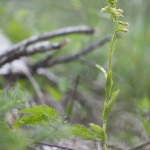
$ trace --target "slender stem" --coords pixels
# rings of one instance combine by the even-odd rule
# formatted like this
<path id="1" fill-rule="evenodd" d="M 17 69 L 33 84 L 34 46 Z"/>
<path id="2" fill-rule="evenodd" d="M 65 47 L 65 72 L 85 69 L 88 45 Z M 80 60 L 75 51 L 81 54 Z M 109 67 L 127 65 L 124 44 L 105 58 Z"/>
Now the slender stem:
<path id="1" fill-rule="evenodd" d="M 108 71 L 112 70 L 111 69 L 112 63 L 112 58 L 114 51 L 114 44 L 117 33 L 118 21 L 116 18 L 115 26 L 115 30 L 110 42 L 109 57 L 108 67 Z M 105 135 L 105 139 L 103 141 L 103 148 L 104 150 L 108 150 L 107 147 L 107 143 L 106 145 L 107 141 L 107 137 L 106 133 L 107 121 L 106 119 L 102 118 L 103 128 Z M 104 106 L 103 113 L 105 114 L 107 104 L 109 100 L 109 98 L 105 98 L 107 97 L 105 95 Z"/>
<path id="2" fill-rule="evenodd" d="M 118 22 L 119 17 L 123 17 L 122 12 L 123 14 L 123 10 L 121 9 L 117 9 L 116 6 L 117 0 L 107 0 L 108 5 L 101 10 L 104 12 L 108 12 L 110 14 L 111 18 L 115 25 L 115 30 L 110 42 L 109 53 L 108 70 L 106 81 L 106 90 L 105 95 L 104 106 L 102 116 L 102 120 L 104 135 L 104 137 L 102 141 L 103 148 L 104 150 L 108 150 L 107 147 L 106 142 L 107 144 L 107 136 L 106 132 L 107 122 L 107 117 L 109 112 L 111 108 L 111 106 L 113 102 L 111 98 L 112 92 L 111 93 L 112 85 L 112 69 L 111 71 L 112 63 L 112 59 L 114 51 L 115 37 L 116 39 L 117 33 L 118 31 L 127 32 L 128 32 L 128 30 L 123 28 L 123 26 L 125 26 L 129 24 L 125 22 Z"/>
<path id="3" fill-rule="evenodd" d="M 117 24 L 118 20 L 117 19 L 116 23 L 116 27 L 113 35 L 111 39 L 110 45 L 109 58 L 108 71 L 111 70 L 112 60 L 112 58 L 114 50 L 114 44 L 117 32 L 117 31 L 118 22 Z"/>
<path id="4" fill-rule="evenodd" d="M 105 136 L 104 134 L 105 137 L 103 141 L 103 149 L 106 150 L 107 150 L 107 144 L 105 143 L 107 143 L 106 130 L 106 120 L 103 119 L 103 128 L 104 132 Z"/>

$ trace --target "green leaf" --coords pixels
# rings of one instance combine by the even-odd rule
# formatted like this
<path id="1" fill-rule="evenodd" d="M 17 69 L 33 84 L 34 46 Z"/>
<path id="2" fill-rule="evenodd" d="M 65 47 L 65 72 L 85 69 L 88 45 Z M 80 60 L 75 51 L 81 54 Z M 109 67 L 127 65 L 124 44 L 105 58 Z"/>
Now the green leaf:
<path id="1" fill-rule="evenodd" d="M 106 79 L 107 79 L 107 73 L 105 69 L 101 66 L 97 64 L 96 65 L 96 66 L 103 74 Z"/>
<path id="2" fill-rule="evenodd" d="M 32 115 L 30 116 L 22 116 L 21 118 L 17 119 L 13 125 L 14 128 L 17 128 L 22 126 L 26 124 L 29 125 L 37 125 L 43 123 L 44 123 L 44 119 L 42 118 L 45 118 L 41 115 L 35 115 L 37 116 L 33 115 L 35 116 Z"/>
<path id="3" fill-rule="evenodd" d="M 16 88 L 12 88 L 8 90 L 4 90 L 1 94 L 0 92 L 0 121 L 1 119 L 3 120 L 6 113 L 10 111 L 13 108 L 19 108 L 23 106 L 25 101 L 26 101 L 26 97 L 27 98 L 23 91 L 19 90 L 21 89 Z"/>
<path id="4" fill-rule="evenodd" d="M 115 90 L 117 91 L 113 92 L 110 100 L 108 103 L 108 105 L 107 105 L 109 110 L 111 110 L 112 107 L 116 100 L 119 93 L 119 90 Z"/>
<path id="5" fill-rule="evenodd" d="M 110 101 L 109 101 L 105 107 L 105 111 L 104 109 L 102 116 L 105 121 L 111 109 L 117 98 L 119 91 L 120 90 L 116 90 L 116 91 L 112 93 Z"/>
<path id="6" fill-rule="evenodd" d="M 94 132 L 99 135 L 103 137 L 104 135 L 104 130 L 99 126 L 93 123 L 89 123 L 89 125 Z"/>
<path id="7" fill-rule="evenodd" d="M 58 111 L 57 111 L 51 107 L 47 106 L 40 105 L 38 106 L 34 106 L 31 108 L 27 108 L 23 109 L 20 111 L 18 112 L 21 113 L 27 113 L 31 115 L 35 115 L 35 117 L 38 113 L 39 115 L 42 114 L 45 118 L 49 118 L 54 122 L 61 118 L 61 116 Z"/>
<path id="8" fill-rule="evenodd" d="M 20 131 L 14 132 L 14 130 L 13 130 L 7 126 L 5 124 L 4 127 L 1 123 L 0 128 L 0 149 L 3 150 L 26 150 L 27 148 L 30 144 L 29 140 L 26 137 L 24 133 Z"/>
<path id="9" fill-rule="evenodd" d="M 107 75 L 106 86 L 106 100 L 108 101 L 109 98 L 111 93 L 111 89 L 113 84 L 112 77 L 112 72 L 113 71 L 109 70 Z"/>
<path id="10" fill-rule="evenodd" d="M 52 108 L 48 106 L 38 105 L 40 106 L 34 106 L 30 108 L 26 108 L 19 111 L 20 114 L 24 113 L 27 115 L 25 115 L 20 118 L 15 122 L 14 126 L 21 126 L 27 124 L 35 124 L 41 122 L 58 122 L 61 118 L 61 114 L 60 116 L 59 112 Z"/>
<path id="11" fill-rule="evenodd" d="M 82 125 L 76 124 L 77 125 L 73 125 L 71 129 L 71 133 L 75 136 L 78 136 L 85 139 L 94 139 L 101 140 L 102 139 L 100 135 L 96 134 L 96 133 L 91 131 L 91 130 L 87 128 Z"/>

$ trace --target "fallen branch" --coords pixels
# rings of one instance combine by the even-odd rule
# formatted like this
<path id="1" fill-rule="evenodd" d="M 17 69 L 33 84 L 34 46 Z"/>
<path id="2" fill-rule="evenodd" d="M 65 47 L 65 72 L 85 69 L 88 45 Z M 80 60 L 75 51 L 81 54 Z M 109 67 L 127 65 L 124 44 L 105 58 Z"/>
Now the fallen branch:
<path id="1" fill-rule="evenodd" d="M 12 51 L 12 53 L 11 54 L 7 56 L 7 55 L 1 58 L 0 61 L 0 66 L 1 66 L 9 62 L 13 62 L 11 61 L 18 59 L 23 56 L 23 57 L 25 56 L 29 56 L 37 53 L 41 53 L 52 50 L 56 50 L 60 49 L 65 45 L 66 45 L 68 41 L 66 40 L 63 41 L 59 43 L 54 43 L 44 42 L 36 44 L 32 46 L 30 46 L 24 49 L 19 50 L 16 52 Z"/>
<path id="2" fill-rule="evenodd" d="M 96 31 L 94 29 L 87 26 L 77 26 L 73 27 L 67 27 L 52 31 L 43 33 L 43 34 L 36 36 L 30 37 L 30 38 L 25 40 L 20 43 L 19 43 L 13 47 L 20 47 L 20 46 L 22 47 L 23 45 L 26 46 L 33 44 L 37 42 L 46 40 L 61 36 L 71 34 L 92 34 Z"/>
<path id="3" fill-rule="evenodd" d="M 53 66 L 59 64 L 66 63 L 72 61 L 73 61 L 84 55 L 89 54 L 87 53 L 91 52 L 97 48 L 103 45 L 109 41 L 110 41 L 111 37 L 112 36 L 107 36 L 107 37 L 101 40 L 88 45 L 83 48 L 80 52 L 66 56 L 60 57 L 54 60 L 46 58 L 40 61 L 39 61 L 33 65 L 32 64 L 31 69 L 34 73 L 36 70 L 36 69 L 40 68 L 44 68 Z"/>
<path id="4" fill-rule="evenodd" d="M 24 51 L 26 48 L 28 46 L 35 43 L 42 41 L 51 39 L 57 37 L 70 34 L 93 34 L 95 30 L 92 28 L 85 26 L 76 26 L 74 27 L 68 27 L 59 29 L 54 31 L 46 32 L 42 34 L 35 36 L 29 38 L 24 40 L 17 44 L 13 46 L 6 50 L 6 52 L 0 55 L 0 61 L 3 57 L 8 56 L 15 52 L 17 53 L 18 50 Z M 2 66 L 3 63 L 1 61 L 0 65 Z"/>

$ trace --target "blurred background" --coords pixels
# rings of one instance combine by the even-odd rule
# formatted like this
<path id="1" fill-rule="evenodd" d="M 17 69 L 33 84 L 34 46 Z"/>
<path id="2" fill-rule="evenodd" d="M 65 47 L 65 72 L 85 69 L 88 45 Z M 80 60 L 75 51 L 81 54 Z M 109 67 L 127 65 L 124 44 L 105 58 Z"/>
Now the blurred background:
<path id="1" fill-rule="evenodd" d="M 120 93 L 117 102 L 112 111 L 108 119 L 108 140 L 114 143 L 121 143 L 124 145 L 132 145 L 147 138 L 150 134 L 150 69 L 150 0 L 118 0 L 118 8 L 124 9 L 124 18 L 121 20 L 129 22 L 129 33 L 125 34 L 121 34 L 116 43 L 116 49 L 113 61 L 113 73 L 114 83 L 113 90 L 120 88 Z M 71 35 L 66 37 L 70 39 L 70 43 L 64 47 L 62 51 L 58 52 L 54 55 L 59 56 L 66 55 L 80 50 L 84 45 L 103 38 L 107 35 L 112 34 L 114 29 L 114 26 L 108 15 L 100 12 L 100 9 L 106 5 L 105 0 L 28 0 L 24 1 L 18 0 L 0 0 L 0 32 L 2 33 L 14 44 L 24 39 L 34 35 L 68 26 L 86 25 L 95 28 L 99 31 L 99 35 L 95 36 L 79 35 Z M 99 48 L 86 56 L 82 56 L 82 61 L 78 62 L 78 61 L 62 64 L 49 68 L 48 68 L 59 80 L 57 87 L 45 80 L 45 79 L 35 76 L 36 80 L 39 84 L 41 89 L 48 95 L 48 101 L 52 98 L 55 102 L 54 106 L 61 104 L 65 110 L 68 103 L 63 101 L 74 86 L 78 75 L 79 76 L 76 100 L 73 106 L 71 121 L 73 123 L 80 123 L 87 126 L 89 122 L 101 123 L 101 115 L 105 91 L 105 81 L 102 75 L 99 71 L 93 64 L 98 64 L 107 69 L 108 60 L 109 44 L 105 44 L 103 47 Z M 32 87 L 28 81 L 24 79 L 20 79 L 14 84 L 33 96 L 34 94 Z M 43 57 L 45 54 L 39 54 L 28 58 L 33 62 Z M 5 89 L 5 79 L 1 77 L 0 85 L 1 89 Z M 53 39 L 52 41 L 61 41 L 64 37 Z"/>

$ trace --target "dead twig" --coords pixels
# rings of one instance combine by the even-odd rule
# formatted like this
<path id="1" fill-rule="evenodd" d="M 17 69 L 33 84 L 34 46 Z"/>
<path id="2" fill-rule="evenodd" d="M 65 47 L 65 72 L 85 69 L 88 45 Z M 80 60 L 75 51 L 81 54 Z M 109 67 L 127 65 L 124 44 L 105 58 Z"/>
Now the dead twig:
<path id="1" fill-rule="evenodd" d="M 68 43 L 68 41 L 67 40 L 63 40 L 63 41 L 59 43 L 55 43 L 43 42 L 36 44 L 32 46 L 26 47 L 25 49 L 21 49 L 17 51 L 12 51 L 11 54 L 8 55 L 8 54 L 0 59 L 0 66 L 1 66 L 9 62 L 13 62 L 12 61 L 17 59 L 23 56 L 29 56 L 37 53 L 41 53 L 52 50 L 56 50 L 60 49 Z"/>
<path id="2" fill-rule="evenodd" d="M 106 43 L 111 39 L 111 36 L 109 36 L 105 37 L 105 38 L 101 40 L 88 45 L 81 49 L 79 53 L 78 51 L 77 53 L 66 56 L 61 57 L 54 59 L 55 60 L 49 59 L 49 60 L 46 58 L 40 61 L 39 61 L 31 66 L 31 69 L 34 73 L 36 70 L 36 69 L 41 68 L 51 67 L 55 65 L 65 63 L 76 60 L 77 59 L 82 56 L 87 54 L 91 52 L 97 48 L 104 45 Z"/>

